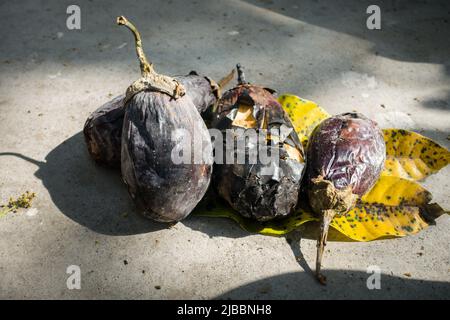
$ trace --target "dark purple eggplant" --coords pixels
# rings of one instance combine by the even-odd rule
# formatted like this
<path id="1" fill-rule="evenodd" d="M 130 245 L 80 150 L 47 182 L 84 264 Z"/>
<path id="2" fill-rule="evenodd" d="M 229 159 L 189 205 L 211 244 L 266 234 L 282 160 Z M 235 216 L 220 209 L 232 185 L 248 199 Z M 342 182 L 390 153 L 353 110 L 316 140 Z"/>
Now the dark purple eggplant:
<path id="1" fill-rule="evenodd" d="M 250 84 L 245 81 L 242 68 L 237 64 L 238 74 L 238 86 L 224 93 L 217 105 L 212 127 L 219 129 L 223 133 L 224 139 L 222 148 L 225 155 L 227 144 L 226 134 L 232 131 L 234 136 L 234 151 L 236 155 L 241 154 L 246 161 L 242 163 L 234 162 L 221 164 L 216 162 L 214 167 L 213 184 L 218 194 L 243 216 L 261 221 L 265 221 L 286 216 L 292 213 L 297 205 L 300 186 L 300 181 L 304 167 L 303 160 L 304 155 L 302 146 L 287 115 L 273 94 L 274 90 Z M 257 144 L 245 140 L 250 130 L 254 130 L 256 134 L 264 133 L 265 138 L 259 140 Z M 269 157 L 273 157 L 277 161 L 262 162 L 260 157 L 261 145 Z M 244 147 L 238 149 L 238 139 L 244 139 Z M 250 154 L 259 154 L 256 160 L 250 161 Z M 271 130 L 277 131 L 279 135 L 272 135 Z"/>
<path id="2" fill-rule="evenodd" d="M 124 113 L 125 115 L 124 103 L 125 93 L 104 104 L 91 114 L 86 121 L 83 130 L 85 141 L 90 155 L 98 164 L 115 168 L 120 168 L 121 141 Z"/>
<path id="3" fill-rule="evenodd" d="M 321 226 L 317 249 L 316 274 L 319 281 L 325 285 L 326 278 L 320 272 L 323 253 L 326 242 L 329 226 L 334 216 L 344 214 L 354 207 L 356 200 L 370 190 L 378 179 L 383 168 L 386 154 L 386 148 L 382 132 L 375 122 L 358 113 L 346 113 L 326 119 L 318 125 L 313 132 L 307 147 L 307 165 L 303 183 L 308 194 L 309 202 L 314 212 L 321 216 Z"/>
<path id="4" fill-rule="evenodd" d="M 84 126 L 83 131 L 89 154 L 98 164 L 114 168 L 120 169 L 121 141 L 124 113 L 125 115 L 124 102 L 125 94 L 122 94 L 101 106 L 89 116 Z M 217 83 L 208 77 L 199 75 L 193 70 L 187 75 L 173 77 L 185 87 L 186 93 L 191 99 L 198 111 L 206 117 L 209 108 L 213 106 L 221 96 L 221 89 L 227 85 L 234 75 L 234 70 Z"/>
<path id="5" fill-rule="evenodd" d="M 160 222 L 174 222 L 182 220 L 191 212 L 204 195 L 209 185 L 212 171 L 212 148 L 210 135 L 190 96 L 185 94 L 186 90 L 182 84 L 176 79 L 156 73 L 152 65 L 147 61 L 142 46 L 140 35 L 134 26 L 123 17 L 118 17 L 118 24 L 128 27 L 135 36 L 137 54 L 140 61 L 142 77 L 131 85 L 127 90 L 125 100 L 125 114 L 123 126 L 121 146 L 121 168 L 123 180 L 127 184 L 129 192 L 139 210 L 144 216 Z M 191 150 L 188 163 L 176 163 L 173 159 L 173 154 L 183 149 L 188 146 Z M 184 138 L 189 135 L 191 139 L 186 142 L 179 142 L 180 133 Z"/>

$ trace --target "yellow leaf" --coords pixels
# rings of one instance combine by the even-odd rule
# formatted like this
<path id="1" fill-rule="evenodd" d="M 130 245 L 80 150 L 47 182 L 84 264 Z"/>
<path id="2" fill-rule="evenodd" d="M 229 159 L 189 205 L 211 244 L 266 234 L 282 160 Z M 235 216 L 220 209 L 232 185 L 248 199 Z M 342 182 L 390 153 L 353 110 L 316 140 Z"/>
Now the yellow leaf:
<path id="1" fill-rule="evenodd" d="M 334 236 L 330 235 L 328 239 L 330 241 L 337 240 L 342 241 L 346 241 L 350 240 L 364 242 L 380 239 L 400 237 L 415 234 L 429 226 L 422 217 L 420 213 L 420 208 L 415 206 L 387 206 L 374 204 L 360 203 L 345 215 L 335 217 L 330 225 L 344 237 Z M 260 222 L 243 217 L 228 206 L 222 204 L 214 210 L 196 210 L 193 214 L 198 216 L 230 218 L 239 224 L 241 228 L 249 232 L 254 233 L 271 236 L 282 236 L 297 229 L 302 225 L 308 222 L 319 221 L 317 216 L 306 210 L 300 209 L 291 216 L 283 219 L 264 222 Z"/>
<path id="2" fill-rule="evenodd" d="M 306 146 L 308 139 L 315 127 L 322 121 L 330 116 L 325 110 L 318 106 L 315 102 L 307 100 L 291 94 L 284 94 L 279 96 L 278 100 L 279 102 L 287 113 L 291 121 L 298 136 L 304 147 Z"/>
<path id="3" fill-rule="evenodd" d="M 401 237 L 417 233 L 427 227 L 428 223 L 424 220 L 423 215 L 430 205 L 431 195 L 428 191 L 415 181 L 392 176 L 381 176 L 372 189 L 362 197 L 355 207 L 344 215 L 335 217 L 330 225 L 340 232 L 353 240 L 360 241 L 370 241 L 384 238 Z M 437 216 L 445 212 L 438 205 L 439 211 L 433 214 Z"/>
<path id="4" fill-rule="evenodd" d="M 416 182 L 396 177 L 382 176 L 372 190 L 361 199 L 354 208 L 344 215 L 336 216 L 330 225 L 344 237 L 329 235 L 329 240 L 348 241 L 371 241 L 379 239 L 402 237 L 417 233 L 428 226 L 423 216 L 426 212 L 430 211 L 428 217 L 432 219 L 445 212 L 437 205 L 428 204 L 431 198 L 430 193 Z M 282 236 L 298 228 L 307 222 L 319 221 L 319 217 L 312 212 L 307 206 L 301 203 L 303 209 L 299 209 L 292 215 L 283 219 L 261 222 L 243 217 L 222 201 L 216 201 L 211 205 L 201 205 L 195 211 L 193 215 L 213 217 L 225 217 L 236 221 L 244 230 L 254 233 L 273 236 Z"/>
<path id="5" fill-rule="evenodd" d="M 431 194 L 419 184 L 413 181 L 393 176 L 381 176 L 379 179 L 369 192 L 364 195 L 361 200 L 365 203 L 372 204 L 382 204 L 386 206 L 399 206 L 403 205 L 424 206 L 431 200 Z"/>
<path id="6" fill-rule="evenodd" d="M 387 155 L 384 169 L 382 174 L 385 175 L 401 177 L 414 180 L 420 180 L 438 171 L 450 163 L 450 152 L 445 148 L 430 139 L 423 136 L 417 133 L 401 129 L 383 129 L 386 146 Z"/>
<path id="7" fill-rule="evenodd" d="M 216 217 L 229 218 L 238 223 L 241 228 L 249 232 L 272 236 L 281 236 L 294 230 L 304 223 L 310 221 L 318 221 L 318 219 L 310 213 L 303 210 L 299 210 L 291 216 L 283 219 L 264 222 L 259 222 L 253 219 L 245 218 L 226 204 L 221 201 L 214 201 L 214 203 L 210 202 L 206 205 L 200 204 L 193 213 L 192 215 L 208 217 Z"/>
<path id="8" fill-rule="evenodd" d="M 427 227 L 428 225 L 420 215 L 420 208 L 415 206 L 388 206 L 364 203 L 360 203 L 353 209 L 346 214 L 333 219 L 331 226 L 351 239 L 357 241 L 370 241 L 378 239 L 388 238 L 401 237 L 417 233 Z"/>
<path id="9" fill-rule="evenodd" d="M 432 140 L 417 133 L 401 129 L 383 129 L 386 146 L 386 158 L 385 167 L 382 173 L 384 175 L 395 176 L 415 180 L 421 180 L 438 171 L 450 163 L 450 151 L 436 143 Z M 289 94 L 282 94 L 278 100 L 288 115 L 300 139 L 305 148 L 310 135 L 315 127 L 322 121 L 330 116 L 325 110 L 319 107 L 317 103 Z"/>
<path id="10" fill-rule="evenodd" d="M 433 141 L 416 133 L 398 129 L 385 129 L 384 134 L 386 143 L 387 157 L 383 173 L 375 185 L 358 203 L 356 207 L 344 215 L 335 217 L 331 225 L 342 237 L 329 237 L 329 241 L 335 238 L 359 241 L 369 241 L 386 238 L 401 237 L 414 234 L 427 227 L 428 223 L 424 220 L 424 216 L 432 220 L 445 212 L 437 204 L 430 205 L 431 194 L 414 180 L 422 179 L 444 167 L 450 162 L 450 152 Z M 298 228 L 306 222 L 319 221 L 319 218 L 308 209 L 300 209 L 289 217 L 274 221 L 260 222 L 245 218 L 230 208 L 227 204 L 221 203 L 212 210 L 207 210 L 201 207 L 196 209 L 195 215 L 215 217 L 225 217 L 233 219 L 245 230 L 266 235 L 279 236 L 286 234 Z M 306 146 L 309 137 L 314 129 L 320 122 L 329 117 L 329 114 L 313 102 L 298 97 L 294 95 L 284 94 L 279 97 L 279 101 L 288 114 L 301 142 Z M 308 207 L 302 204 L 303 208 Z"/>

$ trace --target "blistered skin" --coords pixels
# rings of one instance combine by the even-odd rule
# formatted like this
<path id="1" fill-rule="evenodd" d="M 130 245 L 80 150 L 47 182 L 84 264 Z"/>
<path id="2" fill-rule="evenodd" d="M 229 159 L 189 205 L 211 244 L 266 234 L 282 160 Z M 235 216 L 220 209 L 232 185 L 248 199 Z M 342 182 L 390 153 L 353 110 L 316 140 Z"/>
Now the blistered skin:
<path id="1" fill-rule="evenodd" d="M 231 206 L 243 216 L 261 221 L 265 221 L 286 216 L 293 212 L 297 203 L 301 176 L 305 165 L 297 159 L 291 158 L 286 149 L 286 144 L 297 152 L 298 157 L 303 158 L 303 149 L 288 117 L 270 90 L 252 85 L 244 84 L 224 93 L 218 103 L 217 112 L 213 126 L 221 130 L 225 133 L 227 129 L 237 129 L 233 124 L 233 119 L 240 105 L 252 106 L 252 113 L 255 120 L 255 126 L 245 130 L 255 130 L 266 129 L 270 131 L 272 128 L 288 130 L 289 134 L 285 137 L 280 138 L 281 143 L 270 146 L 270 151 L 278 147 L 278 158 L 268 166 L 261 163 L 259 156 L 256 163 L 248 163 L 248 156 L 257 146 L 247 143 L 244 151 L 235 149 L 235 153 L 245 152 L 247 162 L 243 164 L 236 163 L 230 164 L 216 164 L 214 168 L 213 183 L 220 196 L 226 200 Z"/>
<path id="2" fill-rule="evenodd" d="M 84 126 L 84 133 L 85 139 L 90 155 L 98 164 L 120 169 L 121 141 L 123 121 L 125 112 L 123 100 L 126 95 L 123 94 L 106 103 L 100 107 L 89 116 Z M 186 88 L 187 94 L 191 99 L 198 112 L 203 112 L 210 106 L 216 103 L 218 93 L 217 89 L 209 78 L 199 75 L 192 71 L 189 75 L 173 77 L 177 80 Z"/>
<path id="3" fill-rule="evenodd" d="M 268 168 L 259 161 L 253 165 L 248 164 L 218 165 L 215 168 L 214 180 L 219 194 L 237 211 L 243 216 L 249 218 L 253 218 L 260 221 L 266 221 L 278 217 L 288 216 L 294 210 L 298 200 L 299 190 L 299 183 L 303 168 L 297 161 L 290 159 L 284 154 L 280 159 L 278 164 L 279 168 L 283 173 L 278 177 L 263 171 Z"/>
<path id="4" fill-rule="evenodd" d="M 162 222 L 175 222 L 183 219 L 191 212 L 206 192 L 210 181 L 212 169 L 212 150 L 210 136 L 204 123 L 191 100 L 187 95 L 175 100 L 163 93 L 143 91 L 135 95 L 127 104 L 122 136 L 121 163 L 122 176 L 128 187 L 129 192 L 140 210 L 146 217 Z M 172 158 L 172 152 L 182 147 L 174 134 L 176 130 L 182 130 L 184 138 L 189 134 L 192 139 L 191 158 L 190 163 L 175 164 Z M 194 163 L 194 159 L 200 159 L 200 163 Z M 199 148 L 200 143 L 204 148 Z"/>
<path id="5" fill-rule="evenodd" d="M 361 196 L 371 188 L 377 180 L 384 165 L 386 149 L 382 132 L 375 122 L 358 113 L 347 113 L 324 120 L 313 132 L 308 144 L 306 177 L 310 184 L 312 179 L 321 176 L 334 184 L 335 188 L 342 190 L 348 186 L 352 187 L 352 193 Z"/>
<path id="6" fill-rule="evenodd" d="M 263 123 L 264 116 L 268 122 L 268 125 L 277 124 L 284 124 L 292 126 L 289 118 L 277 100 L 272 94 L 274 91 L 270 89 L 252 85 L 244 84 L 225 92 L 219 101 L 217 108 L 217 116 L 212 125 L 217 128 L 229 128 L 232 122 L 229 118 L 228 115 L 241 104 L 246 105 L 254 106 L 255 118 L 259 125 Z M 297 135 L 292 135 L 293 142 L 300 145 Z"/>

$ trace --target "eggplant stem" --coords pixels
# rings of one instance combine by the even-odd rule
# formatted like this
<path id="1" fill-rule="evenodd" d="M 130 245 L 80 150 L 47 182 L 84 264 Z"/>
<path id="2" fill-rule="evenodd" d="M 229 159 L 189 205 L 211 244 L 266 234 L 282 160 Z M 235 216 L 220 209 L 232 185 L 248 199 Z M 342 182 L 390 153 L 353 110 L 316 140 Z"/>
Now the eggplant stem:
<path id="1" fill-rule="evenodd" d="M 140 67 L 142 76 L 145 77 L 154 72 L 153 68 L 153 64 L 147 60 L 146 56 L 143 49 L 141 37 L 139 32 L 136 27 L 123 16 L 119 16 L 117 19 L 117 24 L 126 26 L 133 34 L 135 38 L 135 42 L 136 52 L 138 58 L 140 62 Z"/>
<path id="2" fill-rule="evenodd" d="M 326 244 L 329 228 L 331 222 L 336 214 L 336 210 L 324 210 L 322 213 L 321 225 L 320 230 L 320 234 L 318 240 L 317 246 L 316 269 L 316 275 L 317 279 L 322 285 L 326 285 L 326 277 L 321 274 L 321 264 L 324 251 Z"/>
<path id="3" fill-rule="evenodd" d="M 239 85 L 243 85 L 248 83 L 245 79 L 245 75 L 243 69 L 243 68 L 239 62 L 236 66 L 236 67 L 238 74 L 238 83 Z"/>
<path id="4" fill-rule="evenodd" d="M 232 71 L 227 75 L 220 80 L 219 80 L 218 84 L 219 88 L 223 88 L 225 86 L 233 79 L 235 74 L 235 70 L 233 68 Z"/>

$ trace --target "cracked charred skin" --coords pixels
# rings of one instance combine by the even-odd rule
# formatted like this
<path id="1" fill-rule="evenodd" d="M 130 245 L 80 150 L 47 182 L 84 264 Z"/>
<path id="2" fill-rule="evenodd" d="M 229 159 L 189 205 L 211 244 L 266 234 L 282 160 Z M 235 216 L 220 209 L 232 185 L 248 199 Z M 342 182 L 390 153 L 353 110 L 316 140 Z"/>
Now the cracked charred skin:
<path id="1" fill-rule="evenodd" d="M 223 198 L 237 211 L 243 216 L 261 221 L 265 221 L 286 216 L 293 212 L 297 204 L 301 178 L 304 167 L 303 159 L 304 155 L 302 146 L 287 115 L 275 97 L 271 89 L 249 84 L 245 79 L 242 67 L 237 64 L 238 76 L 238 86 L 226 92 L 218 102 L 212 127 L 219 129 L 227 137 L 227 131 L 233 131 L 234 141 L 225 140 L 223 144 L 224 155 L 228 144 L 233 142 L 235 155 L 241 154 L 245 160 L 245 163 L 232 162 L 216 163 L 214 169 L 213 184 L 219 195 Z M 252 132 L 266 134 L 263 141 L 259 140 L 257 144 L 246 141 L 244 148 L 239 149 L 237 140 L 245 139 L 245 135 Z M 261 146 L 262 144 L 271 160 L 268 164 L 261 160 Z M 249 162 L 250 154 L 258 154 L 254 163 Z M 277 131 L 277 136 L 271 133 Z"/>

